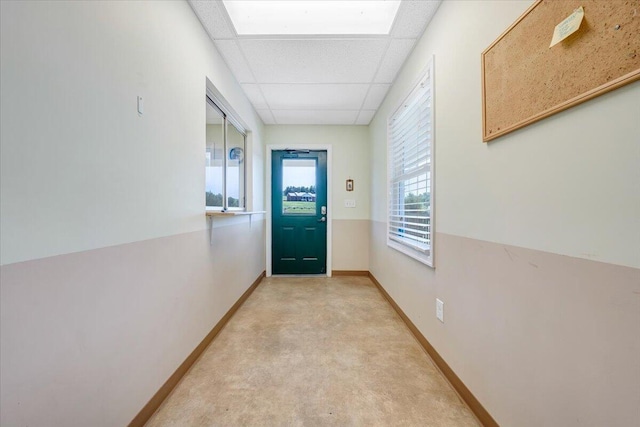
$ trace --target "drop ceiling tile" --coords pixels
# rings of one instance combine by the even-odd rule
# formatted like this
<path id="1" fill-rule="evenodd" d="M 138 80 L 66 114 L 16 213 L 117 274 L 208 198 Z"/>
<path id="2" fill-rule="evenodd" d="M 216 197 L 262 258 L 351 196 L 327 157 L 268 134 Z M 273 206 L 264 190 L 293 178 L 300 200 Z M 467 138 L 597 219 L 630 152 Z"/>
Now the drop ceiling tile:
<path id="1" fill-rule="evenodd" d="M 367 93 L 368 84 L 261 84 L 262 91 L 270 107 L 275 110 L 294 109 L 309 110 L 324 109 L 351 110 L 359 110 Z"/>
<path id="2" fill-rule="evenodd" d="M 390 87 L 390 84 L 372 84 L 371 87 L 362 107 L 364 109 L 376 110 L 379 107 Z"/>
<path id="3" fill-rule="evenodd" d="M 391 34 L 394 38 L 419 38 L 437 10 L 441 2 L 440 0 L 406 0 L 401 3 Z"/>
<path id="4" fill-rule="evenodd" d="M 271 125 L 276 124 L 274 117 L 270 110 L 263 110 L 259 109 L 257 110 L 256 110 L 258 114 L 261 118 L 264 123 L 264 124 Z"/>
<path id="5" fill-rule="evenodd" d="M 324 111 L 320 110 L 272 110 L 278 124 L 293 124 L 328 125 L 332 124 L 337 125 L 353 125 L 358 115 L 358 110 L 349 111 L 329 110 Z"/>
<path id="6" fill-rule="evenodd" d="M 242 84 L 241 86 L 252 104 L 256 110 L 269 109 L 269 106 L 265 100 L 259 87 L 257 84 Z"/>
<path id="7" fill-rule="evenodd" d="M 255 80 L 242 54 L 235 40 L 216 40 L 214 43 L 224 58 L 225 61 L 238 81 L 241 83 L 253 83 Z"/>
<path id="8" fill-rule="evenodd" d="M 222 10 L 222 6 L 219 2 L 208 0 L 188 0 L 192 8 L 209 34 L 214 39 L 235 37 L 234 31 L 230 27 L 224 15 L 225 12 Z"/>
<path id="9" fill-rule="evenodd" d="M 368 125 L 371 121 L 375 115 L 376 111 L 377 110 L 364 110 L 360 111 L 359 115 L 355 123 L 357 125 Z"/>
<path id="10" fill-rule="evenodd" d="M 253 39 L 239 39 L 238 41 L 259 83 L 363 83 L 371 81 L 388 43 L 385 39 L 294 39 L 287 40 L 265 39 L 261 40 Z"/>
<path id="11" fill-rule="evenodd" d="M 377 83 L 392 83 L 401 67 L 415 44 L 415 39 L 394 39 L 391 42 L 374 80 Z"/>

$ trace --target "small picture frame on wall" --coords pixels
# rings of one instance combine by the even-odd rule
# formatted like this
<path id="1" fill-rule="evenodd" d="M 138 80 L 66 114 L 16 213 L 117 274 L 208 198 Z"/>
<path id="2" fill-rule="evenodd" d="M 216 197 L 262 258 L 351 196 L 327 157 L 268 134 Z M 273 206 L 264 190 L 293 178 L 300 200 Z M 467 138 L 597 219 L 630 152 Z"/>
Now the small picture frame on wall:
<path id="1" fill-rule="evenodd" d="M 353 179 L 347 179 L 346 182 L 346 191 L 348 191 L 349 192 L 354 190 L 354 183 Z"/>

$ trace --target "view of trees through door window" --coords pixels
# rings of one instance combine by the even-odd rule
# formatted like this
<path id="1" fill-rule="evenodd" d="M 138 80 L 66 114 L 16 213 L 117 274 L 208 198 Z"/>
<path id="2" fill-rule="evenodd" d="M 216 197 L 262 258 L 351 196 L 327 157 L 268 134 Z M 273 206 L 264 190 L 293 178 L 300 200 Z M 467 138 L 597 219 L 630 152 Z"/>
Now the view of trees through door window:
<path id="1" fill-rule="evenodd" d="M 283 201 L 283 214 L 299 214 L 316 215 L 316 162 L 312 159 L 301 159 L 293 158 L 291 159 L 283 159 L 283 189 L 282 193 Z"/>

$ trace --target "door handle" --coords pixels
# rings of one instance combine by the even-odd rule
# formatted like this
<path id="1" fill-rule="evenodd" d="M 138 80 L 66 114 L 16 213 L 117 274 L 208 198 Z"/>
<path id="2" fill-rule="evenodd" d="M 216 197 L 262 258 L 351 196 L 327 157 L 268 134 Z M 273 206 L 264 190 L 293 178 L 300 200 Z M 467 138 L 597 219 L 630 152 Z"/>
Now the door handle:
<path id="1" fill-rule="evenodd" d="M 322 216 L 324 217 L 321 217 L 320 220 L 319 218 L 317 222 L 326 222 L 326 217 Z"/>

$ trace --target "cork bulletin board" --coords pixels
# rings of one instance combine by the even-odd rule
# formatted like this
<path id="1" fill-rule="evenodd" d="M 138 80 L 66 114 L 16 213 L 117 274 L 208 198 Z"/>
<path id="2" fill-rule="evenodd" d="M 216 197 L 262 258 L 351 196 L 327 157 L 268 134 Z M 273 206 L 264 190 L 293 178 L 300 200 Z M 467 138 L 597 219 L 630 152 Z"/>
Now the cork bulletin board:
<path id="1" fill-rule="evenodd" d="M 482 53 L 483 127 L 483 142 L 491 140 L 624 85 L 640 79 L 640 0 L 538 0 L 522 16 Z M 549 47 L 556 26 L 581 7 L 585 14 L 578 30 L 556 45 Z"/>

